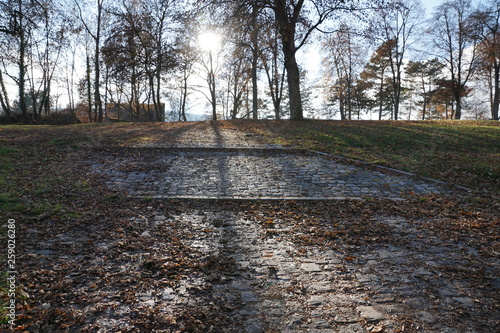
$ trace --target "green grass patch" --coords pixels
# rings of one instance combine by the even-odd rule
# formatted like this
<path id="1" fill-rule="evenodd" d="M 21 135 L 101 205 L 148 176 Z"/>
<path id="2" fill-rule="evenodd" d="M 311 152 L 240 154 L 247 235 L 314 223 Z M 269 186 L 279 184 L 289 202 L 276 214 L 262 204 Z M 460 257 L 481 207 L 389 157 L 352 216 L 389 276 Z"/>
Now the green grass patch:
<path id="1" fill-rule="evenodd" d="M 13 161 L 15 157 L 19 155 L 19 150 L 15 148 L 3 146 L 4 147 L 0 146 L 0 177 L 1 177 L 7 173 L 12 171 L 14 165 Z"/>
<path id="2" fill-rule="evenodd" d="M 2 296 L 0 300 L 0 325 L 4 325 L 8 323 L 9 319 L 7 315 L 6 303 L 8 299 L 7 300 L 8 290 L 7 280 L 7 275 L 4 271 L 0 272 L 0 295 Z M 3 262 L 5 262 L 5 256 L 2 256 L 0 259 Z"/>
<path id="3" fill-rule="evenodd" d="M 15 195 L 11 193 L 15 191 L 15 186 L 13 181 L 15 176 L 15 161 L 19 155 L 19 149 L 6 146 L 0 146 L 0 188 L 1 186 L 0 195 L 0 210 L 4 212 L 16 212 L 21 211 L 25 208 Z"/>
<path id="4" fill-rule="evenodd" d="M 22 212 L 27 210 L 28 208 L 18 197 L 14 196 L 11 194 L 6 192 L 2 192 L 1 194 L 0 192 L 0 207 L 2 211 L 6 213 L 9 212 Z"/>
<path id="5" fill-rule="evenodd" d="M 0 155 L 3 156 L 11 154 L 14 154 L 19 152 L 19 150 L 14 148 L 8 147 L 0 147 Z"/>

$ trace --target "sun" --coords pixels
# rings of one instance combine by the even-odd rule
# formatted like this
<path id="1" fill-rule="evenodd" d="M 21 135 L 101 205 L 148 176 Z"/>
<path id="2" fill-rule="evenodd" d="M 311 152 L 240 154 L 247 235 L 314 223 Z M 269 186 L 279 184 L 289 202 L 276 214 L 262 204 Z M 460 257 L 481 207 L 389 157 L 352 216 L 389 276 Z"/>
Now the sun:
<path id="1" fill-rule="evenodd" d="M 198 36 L 198 43 L 200 47 L 203 51 L 210 52 L 215 52 L 220 48 L 221 40 L 221 36 L 218 34 L 212 31 L 207 31 L 200 33 Z"/>

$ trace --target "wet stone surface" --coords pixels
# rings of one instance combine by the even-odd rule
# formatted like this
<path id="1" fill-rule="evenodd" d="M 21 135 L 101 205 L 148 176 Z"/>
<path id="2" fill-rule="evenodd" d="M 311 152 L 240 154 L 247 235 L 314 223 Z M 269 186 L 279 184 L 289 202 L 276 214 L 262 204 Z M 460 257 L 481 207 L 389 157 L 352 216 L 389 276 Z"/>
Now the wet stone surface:
<path id="1" fill-rule="evenodd" d="M 472 261 L 460 255 L 460 250 L 448 243 L 435 242 L 405 220 L 381 218 L 379 222 L 394 231 L 395 244 L 408 236 L 398 231 L 400 227 L 420 235 L 411 239 L 405 246 L 387 245 L 375 245 L 343 246 L 331 248 L 322 246 L 300 246 L 295 241 L 297 228 L 285 222 L 273 221 L 272 226 L 257 222 L 244 213 L 221 209 L 209 212 L 200 210 L 168 217 L 160 216 L 155 219 L 155 224 L 175 224 L 193 236 L 184 244 L 201 253 L 212 272 L 203 278 L 188 275 L 177 288 L 165 290 L 160 299 L 144 295 L 144 304 L 152 304 L 173 315 L 185 306 L 203 305 L 207 298 L 231 321 L 222 332 L 348 332 L 482 332 L 472 318 L 468 326 L 456 320 L 457 316 L 472 316 L 487 305 L 474 288 L 459 279 L 442 276 L 439 272 L 446 266 L 468 267 Z M 206 290 L 204 301 L 188 295 L 197 290 Z M 490 264 L 498 267 L 498 262 Z"/>
<path id="2" fill-rule="evenodd" d="M 139 149 L 130 151 L 117 157 L 112 154 L 101 154 L 99 162 L 92 165 L 93 170 L 107 177 L 107 186 L 136 197 L 173 198 L 302 198 L 325 199 L 347 197 L 376 197 L 399 198 L 402 193 L 410 192 L 421 193 L 444 193 L 449 190 L 434 184 L 406 176 L 364 169 L 357 166 L 342 164 L 322 155 L 302 153 L 288 150 L 240 149 L 184 149 Z"/>

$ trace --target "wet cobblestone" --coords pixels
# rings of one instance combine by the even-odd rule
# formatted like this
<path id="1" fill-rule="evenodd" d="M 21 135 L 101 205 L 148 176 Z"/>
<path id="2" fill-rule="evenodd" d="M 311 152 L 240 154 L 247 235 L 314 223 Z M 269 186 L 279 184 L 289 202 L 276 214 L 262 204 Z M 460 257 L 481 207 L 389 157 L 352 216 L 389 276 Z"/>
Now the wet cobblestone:
<path id="1" fill-rule="evenodd" d="M 293 242 L 294 228 L 290 225 L 276 221 L 273 227 L 276 237 L 271 237 L 262 224 L 248 219 L 233 211 L 221 211 L 208 213 L 203 211 L 173 216 L 167 221 L 161 216 L 156 223 L 169 223 L 173 221 L 191 232 L 195 237 L 187 242 L 194 250 L 203 252 L 207 257 L 229 260 L 235 268 L 232 272 L 215 271 L 203 281 L 188 278 L 185 284 L 212 290 L 212 298 L 235 323 L 227 332 L 249 332 L 253 333 L 276 332 L 342 332 L 347 333 L 364 332 L 476 332 L 473 318 L 468 327 L 457 327 L 452 318 L 465 315 L 469 317 L 486 305 L 476 299 L 474 287 L 463 283 L 460 279 L 441 276 L 439 272 L 443 266 L 467 267 L 470 259 L 460 255 L 460 250 L 451 243 L 426 239 L 428 235 L 402 219 L 379 218 L 381 222 L 393 229 L 395 240 L 407 238 L 406 234 L 398 233 L 401 227 L 415 235 L 405 246 L 363 244 L 356 247 L 337 249 L 319 246 L 302 247 Z M 179 291 L 172 291 L 170 312 L 187 300 L 179 296 Z M 413 325 L 405 328 L 405 319 Z"/>

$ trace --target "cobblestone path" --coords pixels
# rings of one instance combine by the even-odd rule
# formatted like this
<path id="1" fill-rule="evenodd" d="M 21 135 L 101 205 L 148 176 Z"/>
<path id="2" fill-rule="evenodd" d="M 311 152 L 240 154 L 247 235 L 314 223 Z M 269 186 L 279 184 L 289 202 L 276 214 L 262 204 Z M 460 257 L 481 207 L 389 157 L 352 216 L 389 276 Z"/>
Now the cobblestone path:
<path id="1" fill-rule="evenodd" d="M 213 123 L 209 126 L 198 123 L 178 134 L 176 138 L 158 142 L 154 144 L 142 143 L 117 154 L 117 149 L 100 154 L 101 159 L 91 167 L 108 178 L 108 186 L 127 192 L 130 196 L 160 198 L 173 198 L 278 199 L 320 199 L 376 197 L 399 198 L 404 192 L 427 193 L 444 193 L 449 191 L 438 184 L 413 178 L 403 174 L 397 174 L 371 170 L 345 163 L 340 163 L 330 156 L 294 150 L 265 144 L 257 136 L 229 129 L 222 129 Z"/>
<path id="2" fill-rule="evenodd" d="M 92 169 L 108 177 L 108 186 L 127 192 L 130 196 L 160 198 L 220 198 L 253 199 L 257 198 L 282 199 L 318 199 L 376 197 L 399 198 L 404 192 L 427 193 L 444 193 L 449 191 L 438 184 L 412 178 L 407 175 L 375 171 L 345 163 L 340 163 L 330 156 L 294 150 L 279 146 L 267 144 L 257 135 L 222 127 L 214 122 L 201 122 L 190 125 L 163 140 L 159 139 L 154 142 L 140 142 L 123 151 L 116 148 L 101 153 L 98 162 L 93 165 Z"/>
<path id="3" fill-rule="evenodd" d="M 156 313 L 174 315 L 188 307 L 207 307 L 206 298 L 196 297 L 196 293 L 209 293 L 210 304 L 231 319 L 224 332 L 246 332 L 250 333 L 293 332 L 353 333 L 360 332 L 486 332 L 484 325 L 499 325 L 493 317 L 491 323 L 475 325 L 474 316 L 487 308 L 495 309 L 496 298 L 489 299 L 460 277 L 441 274 L 445 267 L 472 267 L 483 274 L 498 275 L 499 261 L 484 262 L 476 249 L 438 238 L 402 217 L 382 217 L 376 222 L 392 237 L 390 244 L 378 243 L 347 247 L 340 245 L 333 247 L 311 244 L 302 247 L 296 240 L 302 238 L 301 220 L 294 221 L 274 219 L 268 223 L 263 216 L 242 213 L 239 209 L 226 209 L 222 207 L 209 211 L 192 209 L 166 216 L 159 211 L 153 218 L 137 221 L 138 225 L 151 226 L 142 233 L 149 236 L 155 227 L 173 225 L 192 235 L 182 243 L 208 258 L 212 258 L 218 268 L 223 261 L 233 267 L 231 272 L 216 270 L 207 276 L 196 274 L 184 277 L 177 288 L 146 291 L 139 295 L 144 307 L 152 307 Z M 367 197 L 398 199 L 406 192 L 427 193 L 446 193 L 450 190 L 437 184 L 399 174 L 376 171 L 341 163 L 327 156 L 265 146 L 253 137 L 235 132 L 222 132 L 205 128 L 203 134 L 197 139 L 188 132 L 180 134 L 177 142 L 153 146 L 145 144 L 122 150 L 101 150 L 91 167 L 105 179 L 107 186 L 133 197 L 214 199 L 342 199 Z M 314 226 L 305 225 L 308 234 L 314 234 Z M 490 313 L 498 317 L 498 307 Z M 492 280 L 493 287 L 499 283 L 497 278 Z M 351 221 L 341 221 L 348 228 Z M 340 214 L 331 219 L 341 220 Z M 126 329 L 126 315 L 122 323 Z"/>
<path id="4" fill-rule="evenodd" d="M 252 199 L 326 199 L 375 197 L 398 198 L 405 192 L 426 193 L 443 193 L 449 191 L 442 186 L 403 175 L 365 169 L 361 167 L 340 163 L 326 156 L 283 149 L 239 149 L 201 148 L 158 149 L 139 148 L 116 156 L 103 156 L 100 162 L 92 167 L 108 177 L 108 186 L 127 192 L 130 196 L 159 198 Z"/>
<path id="5" fill-rule="evenodd" d="M 223 307 L 221 311 L 228 313 L 234 324 L 226 331 L 255 333 L 268 332 L 352 333 L 361 332 L 476 332 L 475 313 L 487 306 L 475 287 L 458 278 L 447 278 L 438 272 L 443 266 L 464 267 L 473 266 L 470 256 L 478 255 L 473 248 L 459 247 L 416 230 L 407 220 L 381 218 L 381 222 L 393 231 L 394 243 L 376 246 L 365 244 L 353 247 L 298 246 L 293 240 L 300 236 L 296 228 L 284 221 L 275 220 L 270 227 L 231 211 L 222 210 L 218 212 L 194 212 L 171 218 L 195 235 L 190 244 L 192 248 L 220 261 L 231 262 L 236 269 L 231 273 L 216 271 L 204 280 L 186 280 L 180 294 L 173 291 L 169 296 L 174 305 L 181 307 L 189 300 L 189 290 L 212 289 L 212 300 Z M 469 324 L 453 319 L 464 315 L 470 319 Z M 490 274 L 495 263 L 490 263 L 488 270 Z M 156 223 L 163 223 L 164 219 L 160 216 Z M 394 245 L 403 240 L 405 245 Z"/>

